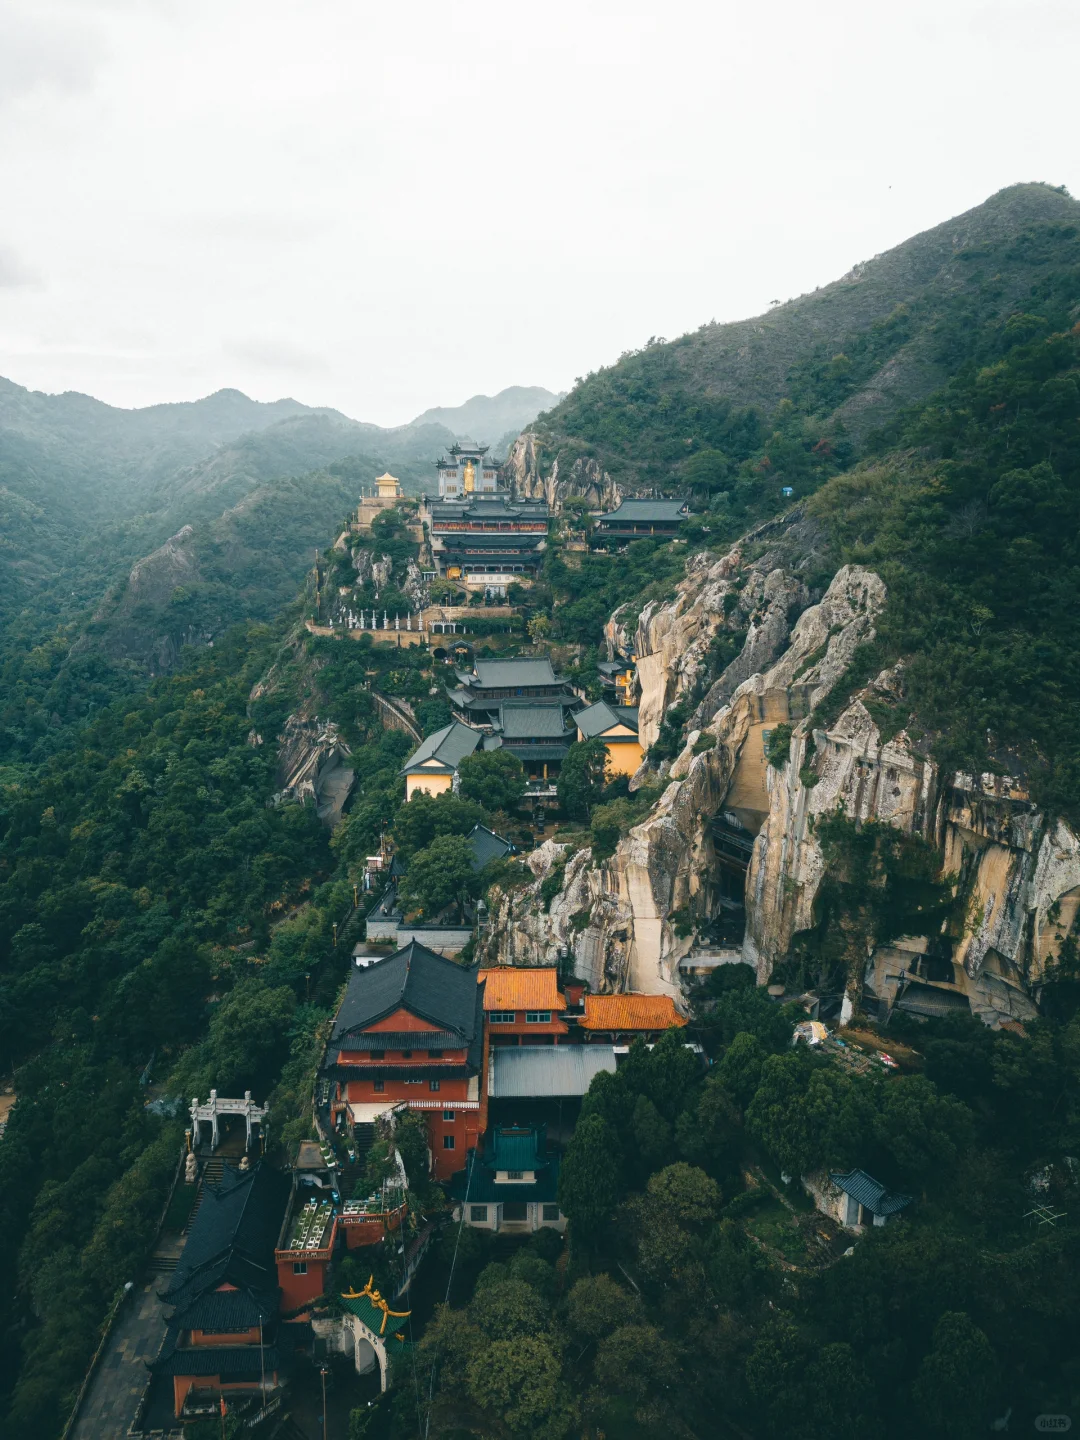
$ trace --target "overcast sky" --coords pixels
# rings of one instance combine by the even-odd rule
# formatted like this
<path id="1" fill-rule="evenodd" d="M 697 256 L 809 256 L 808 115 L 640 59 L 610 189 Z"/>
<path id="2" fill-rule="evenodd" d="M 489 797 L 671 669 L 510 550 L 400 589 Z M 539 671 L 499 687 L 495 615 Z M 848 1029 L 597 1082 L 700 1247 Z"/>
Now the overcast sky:
<path id="1" fill-rule="evenodd" d="M 192 398 L 232 385 L 262 400 L 288 395 L 386 425 L 516 383 L 560 388 L 654 335 L 673 337 L 708 320 L 740 319 L 813 287 L 1016 181 L 1045 180 L 1080 194 L 1075 80 L 1080 44 L 1079 0 L 907 0 L 890 6 L 861 0 L 546 1 L 472 0 L 0 0 L 0 373 L 34 389 L 80 389 L 122 406 Z"/>

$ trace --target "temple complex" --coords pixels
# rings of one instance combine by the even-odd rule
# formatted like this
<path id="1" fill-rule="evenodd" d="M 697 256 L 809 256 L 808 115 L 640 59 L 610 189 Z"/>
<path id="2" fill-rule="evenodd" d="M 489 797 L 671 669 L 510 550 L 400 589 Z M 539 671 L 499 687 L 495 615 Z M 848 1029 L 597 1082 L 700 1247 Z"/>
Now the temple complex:
<path id="1" fill-rule="evenodd" d="M 488 456 L 489 447 L 466 438 L 455 443 L 436 463 L 440 499 L 456 498 L 480 492 L 495 492 L 498 487 L 499 462 Z"/>

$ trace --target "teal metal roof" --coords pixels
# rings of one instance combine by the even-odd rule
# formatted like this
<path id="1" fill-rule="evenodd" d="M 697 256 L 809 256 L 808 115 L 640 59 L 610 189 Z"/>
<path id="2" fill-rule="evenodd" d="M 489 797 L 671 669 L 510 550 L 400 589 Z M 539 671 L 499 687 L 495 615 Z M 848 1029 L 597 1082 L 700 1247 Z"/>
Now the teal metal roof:
<path id="1" fill-rule="evenodd" d="M 536 1171 L 547 1165 L 547 1159 L 540 1154 L 539 1137 L 535 1129 L 512 1128 L 495 1130 L 493 1137 L 493 1154 L 490 1162 L 495 1170 L 525 1171 Z"/>
<path id="2" fill-rule="evenodd" d="M 590 1043 L 583 1045 L 525 1046 L 499 1046 L 492 1049 L 489 1093 L 492 1098 L 539 1098 L 563 1096 L 584 1096 L 593 1078 L 600 1071 L 614 1073 L 616 1066 L 614 1047 Z"/>
<path id="3" fill-rule="evenodd" d="M 459 1201 L 466 1201 L 470 1204 L 486 1204 L 508 1202 L 557 1203 L 558 1179 L 561 1158 L 554 1153 L 544 1168 L 537 1170 L 534 1182 L 498 1182 L 488 1156 L 479 1157 L 472 1152 L 465 1168 L 452 1176 L 447 1185 L 450 1195 Z"/>
<path id="4" fill-rule="evenodd" d="M 480 732 L 458 722 L 454 722 L 426 738 L 417 750 L 406 761 L 401 773 L 406 774 L 420 770 L 431 774 L 437 767 L 423 763 L 433 759 L 437 761 L 440 768 L 451 772 L 456 770 L 462 759 L 474 752 L 482 738 Z"/>
<path id="5" fill-rule="evenodd" d="M 350 1313 L 354 1315 L 373 1332 L 385 1339 L 397 1334 L 407 1325 L 408 1312 L 402 1315 L 393 1315 L 376 1305 L 364 1293 L 354 1297 L 341 1295 L 341 1304 Z"/>

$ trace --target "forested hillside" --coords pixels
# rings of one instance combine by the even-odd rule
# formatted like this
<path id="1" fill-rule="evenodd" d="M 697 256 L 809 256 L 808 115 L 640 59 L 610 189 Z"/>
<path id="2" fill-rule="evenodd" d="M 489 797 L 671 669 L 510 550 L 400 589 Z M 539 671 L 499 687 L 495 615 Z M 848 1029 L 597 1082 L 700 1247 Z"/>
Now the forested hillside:
<path id="1" fill-rule="evenodd" d="M 790 402 L 811 444 L 858 445 L 869 432 L 888 423 L 897 411 L 929 396 L 961 368 L 996 352 L 995 329 L 1014 312 L 1027 310 L 1033 293 L 1055 306 L 1051 329 L 1061 328 L 1068 297 L 1057 283 L 1075 264 L 1075 228 L 1080 221 L 1080 205 L 1063 192 L 1041 185 L 1018 185 L 1002 191 L 980 206 L 856 267 L 840 280 L 741 323 L 709 324 L 672 342 L 655 340 L 584 380 L 534 427 L 545 474 L 557 458 L 564 475 L 577 457 L 592 457 L 628 490 L 658 486 L 668 492 L 691 485 L 729 491 L 741 463 L 771 434 L 784 402 Z M 799 483 L 799 469 L 786 454 L 770 455 L 769 482 Z M 730 463 L 725 473 L 715 451 Z"/>
<path id="2" fill-rule="evenodd" d="M 412 866 L 408 899 L 422 911 L 498 885 L 521 893 L 529 878 L 519 860 L 478 877 L 461 857 L 461 838 L 480 820 L 532 844 L 495 767 L 447 798 L 404 805 L 400 764 L 414 742 L 380 726 L 377 693 L 409 701 L 427 735 L 449 720 L 433 655 L 306 633 L 313 595 L 295 598 L 315 545 L 323 551 L 376 464 L 414 481 L 447 434 L 434 428 L 370 448 L 333 413 L 271 414 L 227 393 L 118 440 L 92 402 L 62 396 L 82 418 L 46 422 L 37 399 L 0 397 L 9 545 L 0 672 L 0 1064 L 19 1096 L 0 1147 L 0 1330 L 11 1364 L 0 1368 L 0 1426 L 14 1435 L 59 1436 L 113 1297 L 143 1267 L 177 1158 L 183 1115 L 145 1102 L 248 1087 L 270 1103 L 277 1146 L 307 1134 L 313 1072 L 347 966 L 365 860 L 388 832 Z M 351 1438 L 573 1435 L 857 1439 L 982 1435 L 1008 1404 L 1062 1413 L 1080 1403 L 1070 1324 L 1078 1293 L 1075 1154 L 1080 1112 L 1077 944 L 1046 979 L 1044 1016 L 994 1033 L 966 1015 L 890 1030 L 905 1071 L 857 1074 L 790 1042 L 795 1012 L 770 1001 L 745 967 L 730 965 L 687 1003 L 709 1070 L 670 1037 L 594 1084 L 563 1163 L 559 1202 L 571 1225 L 565 1251 L 538 1238 L 508 1261 L 473 1231 L 449 1232 L 437 1255 L 458 1280 L 411 1357 L 407 1383 L 354 1420 Z M 669 601 L 695 553 L 719 554 L 754 523 L 793 510 L 802 601 L 818 599 L 839 565 L 864 564 L 880 574 L 888 596 L 874 635 L 813 719 L 824 725 L 868 678 L 896 664 L 904 682 L 869 702 L 885 737 L 901 732 L 938 765 L 1018 774 L 1050 815 L 1080 819 L 1080 674 L 1070 629 L 1080 592 L 1080 206 L 1054 189 L 1021 185 L 766 318 L 654 345 L 585 381 L 537 426 L 541 469 L 592 457 L 622 484 L 692 492 L 696 512 L 677 542 L 642 539 L 615 555 L 566 548 L 590 520 L 573 498 L 552 526 L 542 581 L 522 596 L 530 635 L 594 699 L 604 623 L 618 604 L 629 627 L 647 603 Z M 565 784 L 567 853 L 539 888 L 538 910 L 552 905 L 577 850 L 600 870 L 659 800 L 699 698 L 667 709 L 645 785 L 588 783 L 579 807 Z M 899 844 L 887 874 L 872 869 L 880 832 L 836 818 L 830 832 L 844 858 L 825 893 L 837 919 L 903 898 L 905 918 L 946 905 L 949 882 L 926 843 Z M 282 790 L 277 738 L 318 719 L 338 726 L 356 779 L 343 820 L 331 834 Z M 784 1174 L 864 1165 L 912 1199 L 910 1218 L 860 1237 L 820 1235 L 822 1219 Z M 730 664 L 764 614 L 733 593 L 711 646 L 705 685 Z M 390 554 L 398 588 L 416 551 L 397 517 L 350 544 Z M 156 679 L 146 638 L 168 633 L 177 649 Z M 1062 1209 L 1061 1225 L 1030 1228 L 1035 1195 Z M 360 584 L 353 555 L 333 555 L 332 579 Z M 143 611 L 133 563 L 156 550 Z M 767 759 L 780 774 L 791 727 L 778 726 Z"/>
<path id="3" fill-rule="evenodd" d="M 141 687 L 148 675 L 172 667 L 182 644 L 209 642 L 239 620 L 270 620 L 293 596 L 313 558 L 377 474 L 391 468 L 409 493 L 419 493 L 455 432 L 425 416 L 397 429 L 385 429 L 286 400 L 265 406 L 231 390 L 197 402 L 124 411 L 79 394 L 43 395 L 2 380 L 0 387 L 0 766 L 48 752 L 60 728 L 81 721 L 117 691 Z M 475 397 L 465 418 L 488 413 L 500 425 L 509 415 L 530 419 L 549 392 L 520 386 L 495 397 Z"/>

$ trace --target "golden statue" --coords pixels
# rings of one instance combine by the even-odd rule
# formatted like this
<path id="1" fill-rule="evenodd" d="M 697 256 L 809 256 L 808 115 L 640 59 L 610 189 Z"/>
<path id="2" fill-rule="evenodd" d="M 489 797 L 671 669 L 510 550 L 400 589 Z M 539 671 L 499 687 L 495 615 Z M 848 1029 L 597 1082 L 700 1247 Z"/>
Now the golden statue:
<path id="1" fill-rule="evenodd" d="M 473 493 L 475 489 L 475 467 L 472 460 L 467 460 L 464 467 L 464 493 Z"/>

